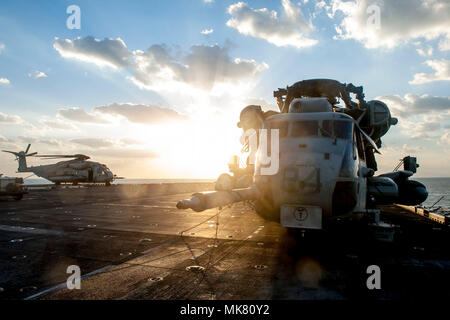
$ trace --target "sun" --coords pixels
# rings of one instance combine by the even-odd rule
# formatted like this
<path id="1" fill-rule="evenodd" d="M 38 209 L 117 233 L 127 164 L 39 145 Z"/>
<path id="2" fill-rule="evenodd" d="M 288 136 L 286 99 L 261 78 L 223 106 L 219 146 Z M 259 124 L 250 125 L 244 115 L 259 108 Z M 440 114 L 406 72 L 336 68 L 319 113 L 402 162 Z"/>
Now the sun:
<path id="1" fill-rule="evenodd" d="M 156 173 L 155 179 L 163 176 L 182 179 L 216 179 L 221 173 L 228 172 L 228 162 L 231 156 L 239 154 L 242 147 L 239 141 L 241 131 L 236 125 L 236 120 L 231 117 L 227 119 L 220 115 L 214 116 L 210 115 L 203 117 L 193 117 L 186 121 L 179 121 L 149 126 L 139 126 L 132 129 L 136 135 L 146 142 L 146 148 L 153 151 L 158 155 L 157 159 L 153 159 L 148 163 L 162 171 Z"/>
<path id="2" fill-rule="evenodd" d="M 164 158 L 167 159 L 167 166 L 182 173 L 183 176 L 194 178 L 216 178 L 222 173 L 228 171 L 227 163 L 230 157 L 240 151 L 239 136 L 240 134 L 239 129 L 222 120 L 209 118 L 208 120 L 204 119 L 195 120 L 187 124 L 178 126 L 171 128 L 171 134 L 166 137 Z"/>

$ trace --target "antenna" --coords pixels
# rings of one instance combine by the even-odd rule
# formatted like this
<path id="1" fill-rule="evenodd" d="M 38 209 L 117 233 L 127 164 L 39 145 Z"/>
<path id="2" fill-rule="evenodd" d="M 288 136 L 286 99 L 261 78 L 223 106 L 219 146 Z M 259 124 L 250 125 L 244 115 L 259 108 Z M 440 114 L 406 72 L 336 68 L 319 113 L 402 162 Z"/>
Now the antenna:
<path id="1" fill-rule="evenodd" d="M 398 170 L 403 163 L 404 159 L 400 159 L 400 161 L 396 166 L 393 171 L 395 172 L 398 171 Z"/>

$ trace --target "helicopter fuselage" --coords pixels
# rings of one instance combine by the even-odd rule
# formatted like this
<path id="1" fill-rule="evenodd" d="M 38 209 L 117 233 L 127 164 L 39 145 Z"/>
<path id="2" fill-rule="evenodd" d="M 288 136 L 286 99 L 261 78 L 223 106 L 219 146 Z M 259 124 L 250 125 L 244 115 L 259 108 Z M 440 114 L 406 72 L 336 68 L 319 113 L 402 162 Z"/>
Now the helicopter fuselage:
<path id="1" fill-rule="evenodd" d="M 23 168 L 19 168 L 18 172 L 32 172 L 38 176 L 58 184 L 63 183 L 109 183 L 114 180 L 114 176 L 110 169 L 105 165 L 104 165 L 97 162 L 74 159 L 76 160 L 62 161 L 54 164 L 35 166 Z"/>
<path id="2" fill-rule="evenodd" d="M 345 114 L 333 112 L 317 112 L 313 113 L 285 113 L 272 116 L 265 121 L 265 129 L 279 129 L 279 169 L 276 175 L 260 175 L 261 162 L 257 160 L 255 169 L 255 183 L 258 189 L 268 192 L 264 197 L 266 205 L 257 206 L 257 210 L 264 211 L 265 216 L 273 214 L 275 219 L 280 219 L 282 224 L 286 226 L 298 227 L 301 222 L 309 224 L 309 228 L 321 228 L 322 215 L 326 217 L 350 211 L 363 211 L 366 205 L 366 194 L 367 190 L 366 179 L 362 176 L 360 168 L 366 168 L 361 137 L 357 138 L 360 133 L 355 127 L 353 118 Z M 304 212 L 304 218 L 298 217 L 297 221 L 291 221 L 296 216 L 294 211 L 301 207 Z M 267 199 L 272 201 L 267 207 Z"/>

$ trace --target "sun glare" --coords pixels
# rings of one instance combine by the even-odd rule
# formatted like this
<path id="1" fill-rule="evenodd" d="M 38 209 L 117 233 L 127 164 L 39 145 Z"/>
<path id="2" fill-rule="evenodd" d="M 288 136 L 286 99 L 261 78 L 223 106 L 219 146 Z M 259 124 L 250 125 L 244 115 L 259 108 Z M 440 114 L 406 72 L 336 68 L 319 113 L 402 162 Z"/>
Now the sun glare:
<path id="1" fill-rule="evenodd" d="M 239 140 L 239 130 L 224 122 L 220 122 L 220 119 L 209 119 L 209 121 L 200 123 L 196 121 L 188 125 L 172 127 L 170 134 L 165 139 L 164 158 L 167 159 L 167 166 L 183 173 L 183 176 L 199 178 L 216 178 L 219 174 L 227 171 L 227 165 L 228 159 L 240 149 Z"/>
<path id="2" fill-rule="evenodd" d="M 158 154 L 158 158 L 150 162 L 163 170 L 165 176 L 169 176 L 175 178 L 191 178 L 212 179 L 216 178 L 222 173 L 228 171 L 227 162 L 232 155 L 239 154 L 241 147 L 239 140 L 240 134 L 240 129 L 236 127 L 236 123 L 235 114 L 229 115 L 210 115 L 196 116 L 186 121 L 180 121 L 152 126 L 140 126 L 137 134 L 147 141 L 146 147 L 150 150 L 154 150 Z"/>

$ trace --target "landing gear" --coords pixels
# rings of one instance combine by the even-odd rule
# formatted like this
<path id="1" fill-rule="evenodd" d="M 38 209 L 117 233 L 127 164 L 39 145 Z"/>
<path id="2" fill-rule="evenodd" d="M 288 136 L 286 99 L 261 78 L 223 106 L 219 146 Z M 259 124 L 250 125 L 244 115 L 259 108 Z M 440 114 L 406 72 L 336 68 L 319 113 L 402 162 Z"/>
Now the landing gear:
<path id="1" fill-rule="evenodd" d="M 106 181 L 105 184 L 105 186 L 109 186 L 112 184 L 108 181 Z"/>
<path id="2" fill-rule="evenodd" d="M 14 198 L 14 199 L 18 201 L 22 199 L 23 198 L 23 194 L 18 194 L 12 197 Z"/>

